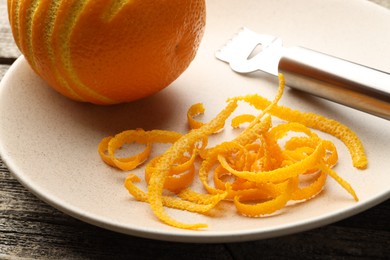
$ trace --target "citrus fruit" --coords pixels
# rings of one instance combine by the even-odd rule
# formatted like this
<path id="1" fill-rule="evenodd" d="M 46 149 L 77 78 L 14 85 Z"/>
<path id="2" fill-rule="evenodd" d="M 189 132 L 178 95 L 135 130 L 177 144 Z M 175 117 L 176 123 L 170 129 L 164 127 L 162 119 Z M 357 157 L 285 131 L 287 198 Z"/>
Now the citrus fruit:
<path id="1" fill-rule="evenodd" d="M 42 0 L 8 0 L 8 14 L 15 42 L 34 71 L 58 92 L 74 100 L 102 104 L 112 104 L 133 101 L 153 94 L 168 86 L 185 71 L 195 56 L 204 32 L 206 11 L 205 0 Z"/>

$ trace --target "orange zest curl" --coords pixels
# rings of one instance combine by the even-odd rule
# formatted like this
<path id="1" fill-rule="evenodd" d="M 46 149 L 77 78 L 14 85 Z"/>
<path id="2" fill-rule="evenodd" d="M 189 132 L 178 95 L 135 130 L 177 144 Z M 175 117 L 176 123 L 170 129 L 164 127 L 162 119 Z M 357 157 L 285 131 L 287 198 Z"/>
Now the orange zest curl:
<path id="1" fill-rule="evenodd" d="M 194 117 L 204 113 L 205 111 L 205 109 L 202 103 L 198 103 L 193 105 L 188 109 L 187 116 L 187 118 L 189 126 L 192 129 L 196 129 L 201 127 L 204 123 L 201 122 L 194 119 Z"/>
<path id="2" fill-rule="evenodd" d="M 358 197 L 350 184 L 339 176 L 332 168 L 339 161 L 335 145 L 330 141 L 321 139 L 312 129 L 316 129 L 339 138 L 349 149 L 353 165 L 361 170 L 367 166 L 367 160 L 362 143 L 354 132 L 340 123 L 315 114 L 302 112 L 278 105 L 284 89 L 284 76 L 279 75 L 279 89 L 274 100 L 270 101 L 257 95 L 230 98 L 225 108 L 208 123 L 197 121 L 194 117 L 206 111 L 201 103 L 191 106 L 187 113 L 188 124 L 192 130 L 183 135 L 175 132 L 159 130 L 145 131 L 141 129 L 130 130 L 102 139 L 98 147 L 98 151 L 103 161 L 109 165 L 124 170 L 134 169 L 147 160 L 151 152 L 153 142 L 172 144 L 164 153 L 148 161 L 145 167 L 145 180 L 148 186 L 147 191 L 143 191 L 135 185 L 142 179 L 131 173 L 125 179 L 125 186 L 129 193 L 138 201 L 149 203 L 156 217 L 166 224 L 182 229 L 199 229 L 208 227 L 203 223 L 184 223 L 169 216 L 165 209 L 167 207 L 203 214 L 214 208 L 222 201 L 231 201 L 239 214 L 250 217 L 259 217 L 276 213 L 292 201 L 308 201 L 323 191 L 329 175 L 357 201 Z M 244 114 L 233 117 L 231 124 L 232 128 L 240 128 L 244 123 L 248 124 L 235 138 L 208 148 L 208 137 L 222 130 L 226 121 L 235 110 L 240 100 L 248 103 L 261 111 L 259 115 Z M 137 154 L 124 158 L 116 156 L 116 151 L 126 144 L 134 142 L 145 145 L 144 150 Z M 199 192 L 193 189 L 193 183 L 197 176 L 205 192 Z M 286 122 L 272 126 L 272 116 L 278 117 Z"/>
<path id="3" fill-rule="evenodd" d="M 172 143 L 179 139 L 182 135 L 176 132 L 170 131 L 159 130 L 145 131 L 142 129 L 137 129 L 135 130 L 128 130 L 120 133 L 113 137 L 111 136 L 104 138 L 99 144 L 98 148 L 98 152 L 104 162 L 111 166 L 116 167 L 124 171 L 131 170 L 135 168 L 144 162 L 148 157 L 151 151 L 152 143 Z M 132 156 L 124 158 L 120 158 L 115 155 L 115 152 L 126 144 L 130 144 L 135 142 L 141 144 L 145 144 L 146 146 L 142 152 Z"/>

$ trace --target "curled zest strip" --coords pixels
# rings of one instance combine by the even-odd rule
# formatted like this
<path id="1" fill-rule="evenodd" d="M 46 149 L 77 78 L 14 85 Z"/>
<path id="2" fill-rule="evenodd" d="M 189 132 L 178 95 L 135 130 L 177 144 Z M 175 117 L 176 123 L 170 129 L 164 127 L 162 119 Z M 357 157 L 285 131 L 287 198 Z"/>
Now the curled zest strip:
<path id="1" fill-rule="evenodd" d="M 120 169 L 125 171 L 134 169 L 141 164 L 147 159 L 150 154 L 152 148 L 152 144 L 157 142 L 162 143 L 172 143 L 179 139 L 183 135 L 177 132 L 160 130 L 145 131 L 142 129 L 137 129 L 135 130 L 128 130 L 120 133 L 113 137 L 111 136 L 102 139 L 98 146 L 98 152 L 104 162 L 111 166 L 116 167 Z M 146 146 L 144 150 L 136 155 L 125 158 L 119 158 L 115 156 L 115 152 L 119 149 L 126 144 L 130 144 L 134 142 L 141 144 L 145 144 Z"/>
<path id="2" fill-rule="evenodd" d="M 255 118 L 255 116 L 251 114 L 241 114 L 243 115 L 239 115 L 232 119 L 231 126 L 234 128 L 238 128 L 241 124 L 245 123 L 249 123 L 253 121 Z"/>
<path id="3" fill-rule="evenodd" d="M 267 215 L 271 214 L 280 209 L 284 207 L 289 200 L 293 189 L 293 183 L 289 180 L 285 183 L 283 191 L 279 195 L 272 199 L 265 202 L 254 204 L 246 204 L 241 202 L 245 199 L 245 196 L 236 196 L 234 199 L 234 203 L 238 211 L 243 215 L 250 217 L 258 217 L 263 215 Z M 250 200 L 254 199 L 251 196 Z"/>
<path id="4" fill-rule="evenodd" d="M 295 186 L 293 191 L 291 195 L 291 199 L 294 200 L 305 200 L 313 198 L 315 196 L 321 192 L 324 186 L 326 181 L 327 175 L 324 171 L 319 171 L 321 172 L 317 173 L 317 178 L 309 185 L 303 188 L 299 188 L 299 179 L 297 178 L 293 178 L 292 181 Z"/>
<path id="5" fill-rule="evenodd" d="M 108 147 L 108 151 L 111 159 L 114 164 L 120 169 L 125 171 L 134 169 L 139 165 L 143 163 L 148 157 L 150 154 L 152 147 L 151 143 L 147 143 L 145 149 L 140 153 L 134 156 L 129 157 L 125 158 L 116 158 L 114 154 L 116 149 L 112 149 L 110 145 Z"/>
<path id="6" fill-rule="evenodd" d="M 164 188 L 173 192 L 177 192 L 182 190 L 190 186 L 193 181 L 195 175 L 195 171 L 194 162 L 196 158 L 196 149 L 194 149 L 190 158 L 184 156 L 179 159 L 180 164 L 174 165 L 168 175 L 164 184 Z M 151 160 L 149 164 L 145 168 L 145 179 L 148 184 L 152 173 L 155 169 L 154 167 L 160 157 L 156 157 Z"/>
<path id="7" fill-rule="evenodd" d="M 108 137 L 103 138 L 100 142 L 98 146 L 98 152 L 102 160 L 107 164 L 113 167 L 116 167 L 111 158 L 106 152 L 107 152 L 108 144 L 113 137 L 112 136 L 108 136 Z"/>
<path id="8" fill-rule="evenodd" d="M 162 196 L 162 202 L 165 206 L 176 209 L 185 210 L 196 213 L 206 213 L 211 209 L 215 207 L 215 205 L 226 197 L 226 193 L 218 196 L 212 196 L 212 199 L 209 200 L 208 203 L 195 203 L 188 198 L 184 200 L 185 199 L 176 198 L 168 196 Z M 137 187 L 134 183 L 141 181 L 137 176 L 133 174 L 129 174 L 126 178 L 124 183 L 125 187 L 132 196 L 139 201 L 145 202 L 149 202 L 149 195 Z M 197 226 L 202 227 L 201 224 Z"/>
<path id="9" fill-rule="evenodd" d="M 181 192 L 177 194 L 181 199 L 204 205 L 211 204 L 215 205 L 220 201 L 226 198 L 228 194 L 226 191 L 214 195 L 212 194 L 205 194 L 199 193 L 187 188 L 187 189 L 182 190 Z"/>
<path id="10" fill-rule="evenodd" d="M 223 128 L 225 121 L 235 109 L 237 106 L 236 102 L 230 102 L 217 116 L 208 123 L 197 129 L 194 129 L 174 143 L 161 157 L 156 164 L 149 181 L 148 190 L 149 202 L 153 211 L 158 218 L 166 224 L 181 228 L 190 229 L 195 229 L 207 227 L 207 224 L 188 224 L 176 221 L 167 214 L 163 208 L 162 193 L 165 180 L 171 168 L 171 162 L 180 157 L 192 147 L 193 147 L 196 142 L 206 136 L 214 133 Z"/>
<path id="11" fill-rule="evenodd" d="M 123 170 L 132 169 L 145 161 L 151 152 L 152 143 L 173 143 L 164 153 L 150 160 L 145 167 L 145 179 L 148 185 L 146 192 L 138 188 L 135 183 L 140 182 L 140 177 L 130 173 L 125 180 L 125 187 L 136 200 L 149 203 L 156 217 L 164 223 L 178 228 L 189 229 L 201 229 L 208 226 L 202 223 L 184 223 L 169 216 L 165 210 L 166 207 L 204 214 L 214 208 L 222 200 L 233 202 L 238 213 L 250 217 L 260 217 L 272 214 L 286 206 L 289 201 L 306 201 L 312 199 L 324 189 L 328 175 L 332 178 L 357 201 L 358 197 L 350 184 L 339 176 L 332 168 L 339 161 L 335 145 L 330 141 L 321 139 L 311 128 L 318 129 L 341 139 L 349 148 L 355 168 L 364 168 L 367 164 L 367 159 L 360 141 L 354 132 L 337 122 L 314 114 L 304 113 L 276 105 L 282 96 L 284 86 L 283 76 L 279 75 L 279 87 L 277 95 L 272 102 L 256 95 L 228 99 L 228 105 L 213 119 L 207 123 L 202 123 L 193 118 L 205 112 L 202 104 L 195 104 L 188 109 L 187 118 L 191 131 L 184 135 L 174 132 L 159 130 L 145 131 L 141 129 L 125 131 L 115 136 L 103 138 L 98 147 L 98 152 L 105 163 Z M 231 140 L 220 143 L 213 147 L 208 147 L 208 137 L 224 128 L 225 122 L 237 107 L 238 101 L 244 101 L 262 110 L 259 115 L 240 115 L 233 118 L 231 125 L 235 129 L 245 123 L 249 124 L 240 134 Z M 114 153 L 124 145 L 134 142 L 145 145 L 145 149 L 138 154 L 127 158 L 117 158 Z M 207 193 L 198 193 L 191 186 L 196 175 L 200 181 Z M 273 127 L 271 114 L 288 121 Z M 195 163 L 200 160 L 200 165 L 197 175 Z M 164 190 L 171 191 L 170 195 L 165 195 Z M 303 187 L 302 179 L 306 179 Z"/>
<path id="12" fill-rule="evenodd" d="M 279 118 L 287 121 L 300 123 L 310 128 L 317 129 L 321 131 L 332 135 L 340 139 L 347 147 L 351 155 L 354 166 L 359 169 L 366 169 L 368 162 L 363 145 L 356 133 L 346 126 L 334 120 L 313 113 L 303 112 L 286 107 L 284 106 L 276 105 L 271 109 L 269 110 L 269 114 L 273 115 Z M 236 97 L 237 100 L 241 100 L 247 102 L 260 110 L 266 109 L 272 102 L 258 95 L 250 95 L 248 96 Z"/>
<path id="13" fill-rule="evenodd" d="M 116 167 L 122 170 L 131 170 L 135 168 L 144 162 L 148 157 L 151 151 L 152 147 L 150 143 L 148 143 L 143 151 L 133 156 L 125 158 L 119 158 L 114 155 L 115 151 L 120 148 L 122 144 L 114 147 L 109 145 L 114 139 L 111 137 L 107 137 L 102 140 L 99 145 L 98 151 L 100 155 L 104 162 L 111 166 Z M 115 145 L 119 144 L 119 142 L 115 142 Z"/>
<path id="14" fill-rule="evenodd" d="M 188 109 L 187 116 L 187 118 L 190 129 L 196 129 L 201 127 L 201 126 L 205 124 L 201 122 L 194 119 L 195 116 L 202 114 L 205 112 L 205 109 L 202 103 L 198 103 L 193 105 Z"/>
<path id="15" fill-rule="evenodd" d="M 324 155 L 325 151 L 321 143 L 318 146 L 312 154 L 308 156 L 298 163 L 290 165 L 284 167 L 269 171 L 258 172 L 244 171 L 239 171 L 231 167 L 224 156 L 218 154 L 218 160 L 223 167 L 230 172 L 235 175 L 241 178 L 258 183 L 267 182 L 274 182 L 272 183 L 283 181 L 289 178 L 291 178 L 303 173 L 308 169 L 316 168 L 318 162 Z"/>

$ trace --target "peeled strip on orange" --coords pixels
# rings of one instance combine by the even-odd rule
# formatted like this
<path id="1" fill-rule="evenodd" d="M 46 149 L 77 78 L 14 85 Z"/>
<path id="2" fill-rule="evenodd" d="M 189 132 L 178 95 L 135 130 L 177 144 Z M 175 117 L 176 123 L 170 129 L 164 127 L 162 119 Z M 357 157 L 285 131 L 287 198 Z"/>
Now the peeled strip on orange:
<path id="1" fill-rule="evenodd" d="M 168 86 L 187 69 L 196 54 L 205 29 L 206 17 L 206 0 L 174 0 L 166 1 L 142 0 L 8 0 L 8 9 L 9 19 L 15 42 L 33 70 L 54 89 L 61 94 L 74 100 L 104 105 L 132 101 L 149 96 Z"/>
<path id="2" fill-rule="evenodd" d="M 336 146 L 330 141 L 321 139 L 311 128 L 322 130 L 342 139 L 350 150 L 355 167 L 364 168 L 367 161 L 360 141 L 350 129 L 337 122 L 312 114 L 304 113 L 276 105 L 283 93 L 284 85 L 283 75 L 279 75 L 280 82 L 277 95 L 272 102 L 256 95 L 229 99 L 226 107 L 213 119 L 206 124 L 198 121 L 193 118 L 205 111 L 203 104 L 196 104 L 189 109 L 187 117 L 191 131 L 184 135 L 166 131 L 155 131 L 131 130 L 112 137 L 103 138 L 98 149 L 103 161 L 110 165 L 117 167 L 114 151 L 126 143 L 135 142 L 147 145 L 156 142 L 173 143 L 164 153 L 150 160 L 145 168 L 145 179 L 148 185 L 147 193 L 143 191 L 134 184 L 141 180 L 133 174 L 129 174 L 125 181 L 125 186 L 131 195 L 137 200 L 149 203 L 154 213 L 162 222 L 175 227 L 187 229 L 198 229 L 208 227 L 202 223 L 184 223 L 169 216 L 163 207 L 167 207 L 199 213 L 206 213 L 223 200 L 232 201 L 238 213 L 250 217 L 259 217 L 272 214 L 286 206 L 289 201 L 306 201 L 312 199 L 324 189 L 328 175 L 330 176 L 356 200 L 358 199 L 351 185 L 343 179 L 331 168 L 338 162 Z M 234 129 L 245 123 L 249 124 L 240 134 L 231 140 L 220 143 L 213 147 L 207 147 L 207 137 L 223 129 L 225 122 L 237 106 L 237 101 L 246 101 L 263 111 L 258 115 L 241 115 L 234 117 L 231 124 Z M 198 172 L 198 176 L 207 194 L 190 189 L 195 175 L 195 165 L 197 157 L 201 160 Z M 273 127 L 271 115 L 276 115 L 288 121 Z M 145 160 L 149 151 L 147 146 L 139 155 L 138 161 Z M 171 195 L 162 194 L 164 190 L 174 191 Z M 305 184 L 301 183 L 304 178 Z"/>

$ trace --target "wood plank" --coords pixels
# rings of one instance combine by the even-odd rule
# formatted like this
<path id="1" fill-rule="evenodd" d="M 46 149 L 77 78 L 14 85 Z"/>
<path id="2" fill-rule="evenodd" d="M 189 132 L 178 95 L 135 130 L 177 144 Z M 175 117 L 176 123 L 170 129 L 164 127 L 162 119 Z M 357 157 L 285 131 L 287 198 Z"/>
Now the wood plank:
<path id="1" fill-rule="evenodd" d="M 16 48 L 15 44 L 9 24 L 8 19 L 0 19 L 0 64 L 12 64 L 15 60 L 20 54 L 19 50 Z M 6 1 L 2 0 L 0 2 L 0 17 L 8 17 Z"/>
<path id="2" fill-rule="evenodd" d="M 390 9 L 390 1 L 388 0 L 368 0 L 379 5 L 386 8 Z"/>
<path id="3" fill-rule="evenodd" d="M 0 63 L 0 80 L 2 79 L 8 69 L 9 69 L 10 65 L 5 65 Z"/>
<path id="4" fill-rule="evenodd" d="M 292 236 L 281 239 L 273 239 L 261 241 L 257 241 L 246 243 L 244 247 L 233 244 L 227 246 L 232 248 L 231 251 L 234 259 L 259 259 L 259 254 L 261 251 L 261 257 L 279 259 L 332 259 L 336 258 L 343 259 L 386 259 L 389 250 L 383 244 L 374 242 L 376 240 L 364 241 L 351 239 L 351 235 L 360 236 L 365 236 L 365 232 L 347 232 L 343 229 L 331 226 L 326 228 L 318 229 L 317 232 L 309 232 L 304 235 Z M 384 236 L 375 236 L 374 239 L 389 239 L 385 234 Z M 250 244 L 252 248 L 256 248 L 256 251 L 250 249 Z M 254 252 L 258 252 L 257 256 Z"/>

